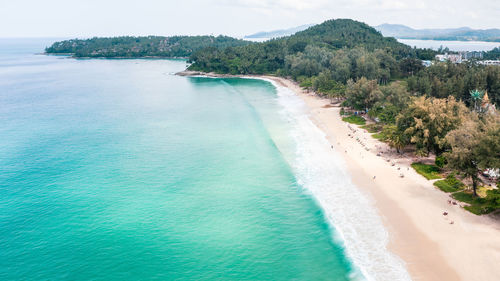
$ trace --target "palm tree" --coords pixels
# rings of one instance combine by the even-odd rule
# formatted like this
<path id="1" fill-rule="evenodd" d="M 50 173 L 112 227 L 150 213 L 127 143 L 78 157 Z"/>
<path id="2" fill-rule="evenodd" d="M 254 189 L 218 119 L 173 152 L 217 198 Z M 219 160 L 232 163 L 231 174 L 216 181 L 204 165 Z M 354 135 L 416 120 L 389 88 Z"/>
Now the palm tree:
<path id="1" fill-rule="evenodd" d="M 484 91 L 480 91 L 476 89 L 471 91 L 470 92 L 471 99 L 474 101 L 474 110 L 478 112 L 479 112 L 479 108 L 477 104 L 477 101 L 482 100 L 483 94 L 484 96 Z"/>
<path id="2" fill-rule="evenodd" d="M 404 133 L 398 131 L 397 126 L 395 125 L 386 125 L 383 131 L 384 138 L 385 137 L 388 141 L 389 146 L 394 148 L 398 151 L 396 152 L 399 153 L 405 148 L 408 143 L 408 139 L 405 135 Z"/>

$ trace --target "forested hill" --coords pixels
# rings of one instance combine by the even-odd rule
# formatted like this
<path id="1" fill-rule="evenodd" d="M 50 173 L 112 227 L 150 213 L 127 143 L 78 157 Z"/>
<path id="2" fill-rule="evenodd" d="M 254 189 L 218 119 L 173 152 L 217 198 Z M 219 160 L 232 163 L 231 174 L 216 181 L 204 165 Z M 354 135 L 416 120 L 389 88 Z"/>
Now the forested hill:
<path id="1" fill-rule="evenodd" d="M 98 37 L 83 40 L 79 39 L 74 39 L 56 42 L 45 50 L 47 54 L 71 54 L 76 57 L 96 57 L 115 58 L 119 57 L 124 58 L 155 57 L 188 57 L 198 50 L 208 47 L 213 47 L 217 49 L 222 48 L 248 45 L 250 42 L 225 36 L 177 36 L 167 37 L 157 36 L 137 37 L 125 36 L 123 37 L 97 38 Z"/>
<path id="2" fill-rule="evenodd" d="M 297 33 L 287 40 L 293 43 L 296 42 L 302 42 L 316 45 L 322 47 L 333 49 L 350 48 L 362 46 L 370 50 L 388 47 L 394 50 L 408 50 L 409 46 L 400 43 L 395 39 L 391 37 L 384 37 L 375 29 L 363 23 L 348 19 L 340 19 L 336 20 L 330 20 Z"/>
<path id="3" fill-rule="evenodd" d="M 435 52 L 431 50 L 413 49 L 390 37 L 384 37 L 373 28 L 363 23 L 348 19 L 338 19 L 330 20 L 297 33 L 291 36 L 256 44 L 220 50 L 213 48 L 207 48 L 193 54 L 190 59 L 194 64 L 189 68 L 192 70 L 217 72 L 221 73 L 244 74 L 255 73 L 253 74 L 272 73 L 296 76 L 293 71 L 301 68 L 299 75 L 312 76 L 317 74 L 326 68 L 330 68 L 330 63 L 332 58 L 346 52 L 357 50 L 357 54 L 343 55 L 338 59 L 348 60 L 358 56 L 364 56 L 366 52 L 375 55 L 375 51 L 379 50 L 376 55 L 383 60 L 398 61 L 405 58 L 433 59 Z M 366 58 L 370 64 L 366 67 L 372 67 L 371 57 L 367 54 Z M 389 63 L 382 62 L 384 68 L 389 72 Z"/>

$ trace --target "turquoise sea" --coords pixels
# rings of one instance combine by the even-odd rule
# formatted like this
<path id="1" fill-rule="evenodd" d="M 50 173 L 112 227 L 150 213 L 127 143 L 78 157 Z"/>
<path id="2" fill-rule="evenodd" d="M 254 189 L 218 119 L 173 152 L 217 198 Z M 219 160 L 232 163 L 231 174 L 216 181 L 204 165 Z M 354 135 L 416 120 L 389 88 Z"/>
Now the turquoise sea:
<path id="1" fill-rule="evenodd" d="M 62 56 L 36 55 L 55 40 L 45 39 L 0 39 L 0 280 L 385 280 L 410 280 L 402 261 L 387 250 L 388 235 L 371 201 L 352 184 L 343 162 L 310 119 L 304 104 L 293 92 L 267 81 L 251 79 L 219 79 L 200 77 L 181 77 L 173 74 L 186 68 L 184 60 L 77 60 Z"/>
<path id="2" fill-rule="evenodd" d="M 184 69 L 186 64 L 180 60 L 76 60 L 63 57 L 38 55 L 51 40 L 1 39 L 0 48 L 0 280 L 348 280 L 354 270 L 341 245 L 332 239 L 332 231 L 315 201 L 297 182 L 292 170 L 275 142 L 280 141 L 282 147 L 290 147 L 285 138 L 280 138 L 289 125 L 279 114 L 276 91 L 270 82 L 240 79 L 184 78 L 172 74 Z"/>

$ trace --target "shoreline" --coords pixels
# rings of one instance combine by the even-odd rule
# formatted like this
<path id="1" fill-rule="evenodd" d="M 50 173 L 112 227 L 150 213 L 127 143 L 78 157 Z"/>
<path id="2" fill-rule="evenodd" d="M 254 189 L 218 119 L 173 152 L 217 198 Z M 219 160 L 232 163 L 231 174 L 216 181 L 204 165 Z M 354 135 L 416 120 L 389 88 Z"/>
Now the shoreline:
<path id="1" fill-rule="evenodd" d="M 477 216 L 468 212 L 461 207 L 448 204 L 449 195 L 435 188 L 432 183 L 414 171 L 410 166 L 412 159 L 389 152 L 389 148 L 386 144 L 372 138 L 371 134 L 362 129 L 341 120 L 339 107 L 331 106 L 329 100 L 317 96 L 313 93 L 307 93 L 294 82 L 284 78 L 262 75 L 225 75 L 188 71 L 177 73 L 182 76 L 199 76 L 225 78 L 242 77 L 270 80 L 293 91 L 307 106 L 310 120 L 325 134 L 328 141 L 347 164 L 347 171 L 356 187 L 374 201 L 374 205 L 389 235 L 388 250 L 403 260 L 406 268 L 413 280 L 496 280 L 500 274 L 500 224 L 487 216 Z M 360 139 L 364 144 L 354 141 Z M 377 156 L 377 152 L 382 152 L 381 156 Z M 447 212 L 448 216 L 443 216 L 443 212 Z M 399 174 L 405 174 L 402 179 Z"/>
<path id="2" fill-rule="evenodd" d="M 181 60 L 186 60 L 189 58 L 187 57 L 179 57 L 157 56 L 142 56 L 134 57 L 116 56 L 112 57 L 98 56 L 90 56 L 78 57 L 73 53 L 50 53 L 45 52 L 41 53 L 36 54 L 38 55 L 55 56 L 59 56 L 66 57 L 74 59 L 118 59 L 122 60 L 133 59 L 159 59 L 159 60 L 163 59 L 167 60 L 171 59 L 172 60 L 176 59 Z"/>
<path id="3" fill-rule="evenodd" d="M 405 158 L 396 158 L 394 154 L 380 157 L 376 155 L 377 151 L 388 153 L 387 145 L 374 139 L 364 130 L 341 120 L 339 107 L 329 107 L 330 102 L 313 94 L 304 92 L 296 83 L 286 79 L 266 76 L 262 78 L 270 79 L 294 91 L 305 103 L 309 110 L 311 120 L 325 133 L 329 142 L 343 157 L 352 180 L 356 186 L 375 201 L 375 205 L 389 234 L 388 249 L 404 261 L 413 280 L 496 280 L 500 274 L 498 263 L 500 259 L 500 227 L 491 218 L 474 215 L 459 207 L 448 204 L 449 196 L 434 187 L 432 183 L 418 174 L 410 167 L 411 159 Z M 360 143 L 354 141 L 355 137 L 363 141 L 371 151 L 367 151 Z M 448 216 L 441 215 L 444 211 L 449 212 Z M 399 177 L 402 172 L 406 177 Z M 390 163 L 395 162 L 395 167 Z"/>

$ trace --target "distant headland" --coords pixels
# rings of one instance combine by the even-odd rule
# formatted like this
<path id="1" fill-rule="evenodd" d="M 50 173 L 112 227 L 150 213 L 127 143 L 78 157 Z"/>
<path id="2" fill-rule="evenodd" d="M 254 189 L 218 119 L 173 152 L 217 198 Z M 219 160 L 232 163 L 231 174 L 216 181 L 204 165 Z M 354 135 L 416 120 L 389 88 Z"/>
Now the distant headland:
<path id="1" fill-rule="evenodd" d="M 108 37 L 100 38 L 96 37 L 89 39 L 74 39 L 56 42 L 51 46 L 45 49 L 45 54 L 60 54 L 71 55 L 78 58 L 187 58 L 195 52 L 204 48 L 221 48 L 243 46 L 252 43 L 250 42 L 226 36 L 173 36 L 169 37 L 161 36 L 150 36 L 140 37 L 125 36 L 121 37 Z"/>
<path id="2" fill-rule="evenodd" d="M 452 28 L 444 29 L 416 29 L 400 24 L 383 24 L 374 27 L 385 36 L 389 36 L 402 39 L 438 40 L 445 41 L 477 41 L 496 42 L 500 42 L 500 29 L 473 29 L 469 27 Z"/>

